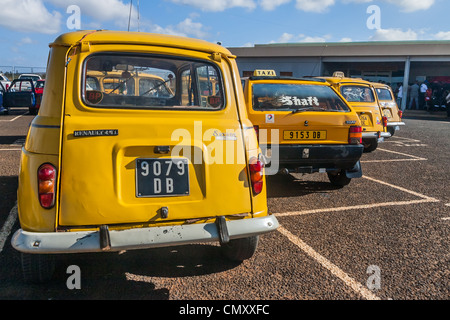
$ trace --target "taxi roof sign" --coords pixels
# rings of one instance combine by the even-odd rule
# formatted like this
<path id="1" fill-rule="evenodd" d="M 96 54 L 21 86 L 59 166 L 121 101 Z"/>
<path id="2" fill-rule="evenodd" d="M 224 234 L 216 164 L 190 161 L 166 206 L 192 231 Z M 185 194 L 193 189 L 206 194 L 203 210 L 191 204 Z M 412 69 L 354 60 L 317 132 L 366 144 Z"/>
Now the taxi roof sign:
<path id="1" fill-rule="evenodd" d="M 333 73 L 333 77 L 335 77 L 344 78 L 345 76 L 344 72 L 340 71 L 337 71 Z"/>
<path id="2" fill-rule="evenodd" d="M 276 72 L 273 70 L 255 70 L 253 74 L 253 76 L 276 76 Z"/>

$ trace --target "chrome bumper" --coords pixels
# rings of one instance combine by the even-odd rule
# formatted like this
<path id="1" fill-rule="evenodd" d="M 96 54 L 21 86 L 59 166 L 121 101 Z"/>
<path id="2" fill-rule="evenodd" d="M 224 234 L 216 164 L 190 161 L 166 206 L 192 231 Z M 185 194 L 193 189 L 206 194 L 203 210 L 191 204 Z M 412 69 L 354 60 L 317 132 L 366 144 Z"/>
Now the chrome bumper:
<path id="1" fill-rule="evenodd" d="M 406 124 L 403 122 L 389 122 L 388 121 L 387 126 L 403 126 Z"/>
<path id="2" fill-rule="evenodd" d="M 137 228 L 122 230 L 112 230 L 108 231 L 108 237 L 109 245 L 106 250 L 111 251 L 115 251 L 159 247 L 174 246 L 198 242 L 208 242 L 219 241 L 219 233 L 216 223 L 210 223 L 143 228 Z M 57 232 L 30 232 L 19 229 L 14 234 L 11 241 L 13 247 L 20 252 L 45 254 L 66 253 L 101 252 L 105 251 L 100 244 L 102 240 L 101 231 Z M 230 239 L 243 238 L 266 233 L 277 229 L 279 224 L 274 214 L 264 217 L 226 221 L 226 225 Z"/>

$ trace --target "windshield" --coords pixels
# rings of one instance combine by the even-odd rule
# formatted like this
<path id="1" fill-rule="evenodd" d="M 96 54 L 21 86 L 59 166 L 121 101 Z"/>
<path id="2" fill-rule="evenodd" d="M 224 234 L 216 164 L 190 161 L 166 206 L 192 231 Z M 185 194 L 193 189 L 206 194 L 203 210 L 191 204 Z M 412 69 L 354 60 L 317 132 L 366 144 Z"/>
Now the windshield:
<path id="1" fill-rule="evenodd" d="M 260 84 L 253 84 L 252 88 L 253 96 L 253 109 L 261 111 L 269 110 L 278 111 L 295 111 L 297 110 L 346 112 L 351 111 L 345 103 L 330 87 L 322 85 L 294 84 L 288 84 L 262 83 Z"/>
<path id="2" fill-rule="evenodd" d="M 377 95 L 379 100 L 388 101 L 394 100 L 391 94 L 390 90 L 381 88 L 377 88 L 376 91 Z"/>
<path id="3" fill-rule="evenodd" d="M 83 83 L 84 100 L 87 105 L 98 107 L 167 109 L 202 110 L 219 110 L 225 106 L 222 81 L 219 70 L 216 66 L 208 62 L 189 60 L 182 58 L 166 58 L 150 56 L 115 55 L 95 55 L 88 59 L 85 65 L 85 79 Z"/>
<path id="4" fill-rule="evenodd" d="M 375 99 L 372 90 L 368 87 L 364 86 L 352 85 L 348 85 L 346 86 L 342 86 L 340 90 L 341 90 L 341 93 L 345 99 L 349 102 L 375 102 Z"/>

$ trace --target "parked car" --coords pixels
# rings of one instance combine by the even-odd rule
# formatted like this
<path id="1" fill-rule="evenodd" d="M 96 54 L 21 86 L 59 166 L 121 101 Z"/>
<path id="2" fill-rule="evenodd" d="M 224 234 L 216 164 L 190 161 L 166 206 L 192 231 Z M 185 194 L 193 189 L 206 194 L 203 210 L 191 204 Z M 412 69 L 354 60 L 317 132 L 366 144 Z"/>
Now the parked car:
<path id="1" fill-rule="evenodd" d="M 284 77 L 277 77 L 274 70 L 255 70 L 254 76 L 242 79 L 246 104 L 249 117 L 259 135 L 259 140 L 262 149 L 266 150 L 266 156 L 271 159 L 270 163 L 280 172 L 310 173 L 319 172 L 327 173 L 329 179 L 332 184 L 341 187 L 349 184 L 352 178 L 358 178 L 362 176 L 360 161 L 363 151 L 363 146 L 361 142 L 361 125 L 357 114 L 331 85 L 324 80 L 311 78 L 307 79 Z M 278 134 L 278 139 L 274 135 Z"/>
<path id="2" fill-rule="evenodd" d="M 335 72 L 332 77 L 319 77 L 326 80 L 336 89 L 337 89 L 350 105 L 357 113 L 360 119 L 362 128 L 362 140 L 365 152 L 372 152 L 377 148 L 379 143 L 384 141 L 385 138 L 389 138 L 391 135 L 387 130 L 387 119 L 383 114 L 381 109 L 377 102 L 373 88 L 369 82 L 362 79 L 352 78 L 346 78 L 342 72 Z"/>
<path id="3" fill-rule="evenodd" d="M 6 90 L 5 89 L 2 83 L 0 81 L 0 113 L 6 113 L 7 110 L 3 107 L 3 97 Z"/>
<path id="4" fill-rule="evenodd" d="M 37 81 L 42 79 L 40 75 L 34 74 L 22 74 L 20 75 L 19 75 L 18 79 L 31 79 L 33 81 Z"/>
<path id="5" fill-rule="evenodd" d="M 36 83 L 35 89 L 36 99 L 36 104 L 34 109 L 32 110 L 30 110 L 30 114 L 37 114 L 38 110 L 39 110 L 43 94 L 44 90 L 45 82 L 45 80 L 38 80 L 34 83 Z"/>
<path id="6" fill-rule="evenodd" d="M 5 75 L 1 74 L 0 75 L 0 83 L 3 85 L 4 89 L 8 89 L 11 83 L 11 82 Z"/>
<path id="7" fill-rule="evenodd" d="M 277 218 L 268 213 L 263 159 L 252 124 L 247 117 L 235 57 L 224 47 L 204 41 L 174 36 L 97 30 L 93 31 L 79 31 L 62 35 L 51 44 L 45 90 L 39 114 L 33 119 L 22 154 L 17 203 L 21 228 L 12 237 L 12 246 L 22 253 L 23 274 L 26 281 L 41 282 L 51 278 L 55 265 L 54 254 L 89 252 L 104 252 L 178 245 L 217 240 L 226 258 L 239 261 L 251 258 L 257 247 L 259 235 L 275 230 L 278 226 Z M 109 74 L 134 69 L 144 74 L 161 76 L 174 90 L 168 95 L 155 96 L 148 90 L 139 94 L 117 90 L 108 92 L 104 89 L 94 88 L 88 79 L 99 72 Z M 124 86 L 130 77 L 125 74 L 119 85 Z M 217 84 L 215 94 L 211 84 Z"/>
<path id="8" fill-rule="evenodd" d="M 28 108 L 31 114 L 36 114 L 36 94 L 35 87 L 31 79 L 16 79 L 11 82 L 10 86 L 4 94 L 4 102 L 3 104 L 7 114 L 10 112 L 11 108 Z"/>
<path id="9" fill-rule="evenodd" d="M 376 96 L 379 105 L 382 110 L 383 115 L 387 118 L 387 130 L 392 137 L 398 129 L 400 131 L 400 127 L 405 125 L 405 122 L 402 121 L 402 117 L 403 113 L 398 107 L 392 90 L 389 85 L 378 83 L 372 83 Z"/>

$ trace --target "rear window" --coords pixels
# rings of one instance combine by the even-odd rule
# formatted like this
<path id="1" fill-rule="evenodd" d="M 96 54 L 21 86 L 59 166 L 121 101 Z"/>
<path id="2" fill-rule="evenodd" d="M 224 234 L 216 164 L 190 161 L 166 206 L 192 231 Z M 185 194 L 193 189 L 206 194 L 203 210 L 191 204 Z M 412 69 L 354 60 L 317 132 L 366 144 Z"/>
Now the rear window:
<path id="1" fill-rule="evenodd" d="M 390 90 L 386 89 L 378 88 L 376 90 L 377 95 L 379 100 L 383 100 L 388 101 L 393 100 L 393 98 L 391 94 Z"/>
<path id="2" fill-rule="evenodd" d="M 345 99 L 349 102 L 375 102 L 375 99 L 372 91 L 371 88 L 364 86 L 350 85 L 352 86 L 342 86 L 340 90 L 341 90 L 341 93 Z"/>
<path id="3" fill-rule="evenodd" d="M 208 61 L 191 60 L 180 58 L 153 56 L 116 55 L 92 55 L 85 63 L 83 87 L 83 100 L 87 105 L 102 108 L 121 108 L 165 109 L 172 110 L 176 109 L 193 110 L 221 110 L 225 105 L 223 84 L 219 68 Z"/>
<path id="4" fill-rule="evenodd" d="M 262 111 L 268 110 L 277 111 L 303 111 L 323 111 L 346 112 L 351 111 L 344 101 L 328 86 L 300 84 L 285 84 L 263 83 L 259 84 L 255 83 L 252 87 L 253 110 Z"/>

